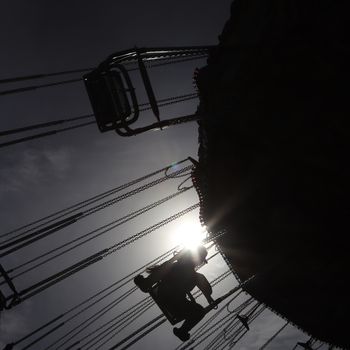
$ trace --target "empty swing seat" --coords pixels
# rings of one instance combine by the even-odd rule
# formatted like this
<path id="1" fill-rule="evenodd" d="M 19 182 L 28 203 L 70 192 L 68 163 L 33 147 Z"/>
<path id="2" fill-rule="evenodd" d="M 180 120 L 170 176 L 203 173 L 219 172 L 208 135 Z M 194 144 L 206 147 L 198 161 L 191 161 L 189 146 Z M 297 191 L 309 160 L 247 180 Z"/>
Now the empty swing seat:
<path id="1" fill-rule="evenodd" d="M 156 130 L 161 129 L 184 122 L 194 121 L 198 119 L 198 115 L 192 115 L 161 120 L 158 103 L 146 67 L 145 62 L 154 62 L 158 60 L 169 60 L 164 64 L 169 64 L 170 60 L 181 61 L 185 58 L 195 57 L 202 58 L 209 52 L 210 46 L 192 46 L 194 47 L 164 48 L 136 48 L 119 52 L 113 53 L 94 70 L 83 77 L 87 91 L 95 116 L 98 127 L 101 132 L 113 130 L 120 136 L 133 136 L 151 130 Z M 151 107 L 140 110 L 137 97 L 129 71 L 138 70 L 141 76 L 142 81 L 148 100 L 142 106 L 148 105 Z M 151 109 L 157 122 L 135 127 L 136 121 L 145 109 Z M 126 69 L 125 64 L 132 64 L 137 66 L 129 70 Z M 174 103 L 182 101 L 180 98 L 174 98 Z M 167 105 L 166 103 L 160 106 Z"/>
<path id="2" fill-rule="evenodd" d="M 131 121 L 132 110 L 128 98 L 126 89 L 120 73 L 115 70 L 107 70 L 109 71 L 97 72 L 93 72 L 85 75 L 84 80 L 90 101 L 95 115 L 96 121 L 101 132 L 104 132 L 115 129 L 119 126 Z"/>

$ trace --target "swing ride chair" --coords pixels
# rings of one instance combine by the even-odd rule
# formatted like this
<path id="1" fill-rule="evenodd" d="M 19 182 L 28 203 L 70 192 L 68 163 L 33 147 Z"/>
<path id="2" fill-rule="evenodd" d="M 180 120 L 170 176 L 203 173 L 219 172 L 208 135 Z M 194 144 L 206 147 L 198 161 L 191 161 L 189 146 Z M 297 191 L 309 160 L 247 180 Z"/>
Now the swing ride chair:
<path id="1" fill-rule="evenodd" d="M 149 293 L 152 298 L 164 315 L 172 325 L 174 325 L 184 320 L 184 318 L 171 311 L 168 307 L 165 300 L 161 300 L 158 293 L 159 287 L 162 282 L 163 281 L 159 281 L 150 289 Z M 218 298 L 212 303 L 204 308 L 204 313 L 207 314 L 212 310 L 217 308 L 218 304 L 219 304 L 229 296 L 240 289 L 236 287 L 224 295 Z M 248 322 L 248 318 L 240 315 L 236 318 L 243 324 L 243 326 L 249 330 Z M 187 291 L 187 296 L 190 301 L 195 302 L 195 299 L 191 293 Z"/>
<path id="2" fill-rule="evenodd" d="M 161 300 L 159 297 L 158 293 L 159 287 L 162 282 L 160 281 L 155 284 L 151 289 L 149 293 L 152 298 L 164 315 L 172 325 L 174 325 L 184 320 L 184 318 L 171 311 L 167 306 L 166 301 Z M 216 303 L 212 304 L 205 308 L 205 313 L 207 313 L 217 306 L 216 305 L 221 301 L 221 298 L 219 298 Z M 195 299 L 189 291 L 187 295 L 190 301 L 196 302 L 195 301 Z"/>
<path id="3" fill-rule="evenodd" d="M 161 282 L 156 283 L 149 292 L 149 293 L 152 298 L 164 315 L 172 325 L 174 325 L 184 320 L 184 318 L 180 317 L 174 313 L 167 307 L 166 303 L 159 299 L 158 293 L 159 287 Z"/>
<path id="4" fill-rule="evenodd" d="M 185 59 L 198 56 L 198 58 L 205 57 L 212 46 L 195 46 L 193 47 L 161 48 L 136 48 L 116 53 L 111 55 L 94 70 L 83 77 L 87 91 L 95 116 L 100 131 L 103 132 L 114 130 L 121 136 L 129 136 L 136 135 L 149 130 L 155 130 L 164 128 L 172 125 L 197 120 L 198 115 L 192 115 L 163 120 L 160 119 L 159 108 L 147 70 L 145 63 L 153 63 L 160 60 L 169 62 L 181 59 Z M 137 64 L 147 96 L 149 105 L 156 119 L 155 123 L 143 127 L 135 128 L 131 127 L 139 118 L 141 112 L 135 89 L 128 71 L 124 64 Z"/>

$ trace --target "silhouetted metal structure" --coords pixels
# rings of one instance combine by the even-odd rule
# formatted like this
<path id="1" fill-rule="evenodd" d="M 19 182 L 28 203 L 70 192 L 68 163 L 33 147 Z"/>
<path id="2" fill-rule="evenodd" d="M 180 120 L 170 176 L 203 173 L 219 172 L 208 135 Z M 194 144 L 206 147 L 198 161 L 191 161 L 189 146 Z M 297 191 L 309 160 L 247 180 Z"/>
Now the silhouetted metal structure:
<path id="1" fill-rule="evenodd" d="M 225 228 L 229 233 L 220 239 L 219 245 L 232 270 L 241 281 L 256 273 L 258 277 L 244 288 L 251 295 L 306 332 L 323 341 L 350 349 L 350 342 L 347 332 L 350 288 L 346 278 L 350 275 L 347 239 L 349 228 L 348 216 L 349 178 L 348 152 L 349 140 L 346 124 L 349 108 L 346 85 L 349 80 L 349 41 L 345 34 L 349 25 L 347 3 L 343 1 L 324 2 L 285 0 L 237 0 L 232 3 L 231 16 L 219 38 L 221 43 L 210 53 L 207 66 L 200 70 L 197 80 L 200 93 L 199 164 L 197 183 L 201 198 L 201 219 L 214 232 Z"/>
<path id="2" fill-rule="evenodd" d="M 160 116 L 159 108 L 146 66 L 148 64 L 161 61 L 161 64 L 169 64 L 181 60 L 205 57 L 212 46 L 192 46 L 194 47 L 138 48 L 115 53 L 111 55 L 94 70 L 84 76 L 84 80 L 86 87 L 99 129 L 102 133 L 113 129 L 121 136 L 132 136 L 144 132 L 198 119 L 197 115 L 192 115 L 174 118 L 161 121 Z M 127 68 L 128 64 L 135 64 L 140 73 L 150 107 L 156 119 L 155 123 L 141 127 L 136 128 L 132 127 L 139 118 L 141 112 L 135 88 Z"/>

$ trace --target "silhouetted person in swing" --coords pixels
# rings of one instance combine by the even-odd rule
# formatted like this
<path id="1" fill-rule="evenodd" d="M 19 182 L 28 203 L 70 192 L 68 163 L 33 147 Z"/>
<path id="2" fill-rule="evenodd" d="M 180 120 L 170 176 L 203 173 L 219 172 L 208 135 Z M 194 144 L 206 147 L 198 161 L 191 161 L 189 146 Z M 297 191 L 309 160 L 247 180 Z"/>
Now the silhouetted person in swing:
<path id="1" fill-rule="evenodd" d="M 209 304 L 214 302 L 211 296 L 212 290 L 210 284 L 204 275 L 195 271 L 195 268 L 203 263 L 207 263 L 206 259 L 207 251 L 202 245 L 195 252 L 188 250 L 182 252 L 162 265 L 153 267 L 149 269 L 150 275 L 146 278 L 140 275 L 134 279 L 136 285 L 144 292 L 149 292 L 154 284 L 159 282 L 157 295 L 160 303 L 166 305 L 167 310 L 172 314 L 176 315 L 177 318 L 184 319 L 184 322 L 180 328 L 174 328 L 174 334 L 184 342 L 190 338 L 189 332 L 206 314 L 205 310 L 201 305 L 196 302 L 190 293 L 193 288 L 198 287 L 202 292 Z"/>

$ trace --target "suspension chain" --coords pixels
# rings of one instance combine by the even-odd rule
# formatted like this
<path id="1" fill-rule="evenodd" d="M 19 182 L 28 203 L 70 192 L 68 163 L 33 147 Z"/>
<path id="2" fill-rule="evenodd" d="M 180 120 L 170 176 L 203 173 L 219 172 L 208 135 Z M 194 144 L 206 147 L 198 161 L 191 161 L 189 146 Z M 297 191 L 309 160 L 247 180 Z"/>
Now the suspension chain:
<path id="1" fill-rule="evenodd" d="M 28 267 L 24 270 L 10 277 L 12 280 L 43 265 L 44 264 L 55 259 L 72 250 L 98 237 L 135 218 L 140 215 L 144 214 L 154 208 L 182 194 L 193 187 L 189 187 L 170 195 L 155 202 L 145 207 L 133 212 L 128 214 L 123 217 L 113 221 L 84 235 L 83 235 L 47 252 L 27 261 L 7 271 L 8 274 L 14 272 L 23 267 L 28 266 L 28 264 L 32 263 L 50 254 L 55 252 L 60 249 L 79 241 L 88 236 L 90 236 L 96 233 L 95 235 L 77 244 L 34 265 L 35 266 Z M 0 286 L 5 283 L 3 281 Z M 102 231 L 98 233 L 98 231 Z"/>
<path id="2" fill-rule="evenodd" d="M 165 177 L 162 177 L 147 184 L 139 187 L 134 190 L 130 191 L 127 193 L 112 199 L 105 202 L 100 205 L 85 211 L 83 215 L 83 217 L 90 215 L 108 207 L 129 197 L 140 193 L 167 180 L 169 178 Z M 184 168 L 174 172 L 174 174 L 180 174 L 185 172 L 193 168 L 193 164 L 188 166 Z"/>
<path id="3" fill-rule="evenodd" d="M 107 252 L 103 255 L 104 257 L 114 253 L 115 252 L 133 243 L 139 239 L 166 225 L 175 220 L 183 216 L 199 207 L 199 203 L 198 203 L 191 206 L 184 210 L 179 212 L 148 228 L 140 232 L 135 234 L 128 238 L 116 244 L 109 248 L 108 252 Z"/>
<path id="4" fill-rule="evenodd" d="M 45 217 L 34 221 L 30 223 L 13 230 L 0 235 L 1 238 L 10 234 L 18 232 L 25 229 L 29 229 L 26 231 L 21 234 L 26 233 L 43 226 L 56 220 L 61 218 L 66 215 L 71 214 L 75 211 L 83 208 L 97 201 L 105 198 L 112 194 L 119 192 L 123 190 L 147 179 L 166 171 L 173 165 L 179 165 L 189 160 L 187 158 L 173 164 L 157 170 L 151 173 L 131 181 L 127 182 L 127 183 L 104 192 L 102 194 L 96 195 L 88 199 L 68 207 L 62 210 L 56 212 Z M 48 219 L 52 219 L 42 224 L 30 229 L 28 228 Z M 17 236 L 13 237 L 16 238 Z"/>

